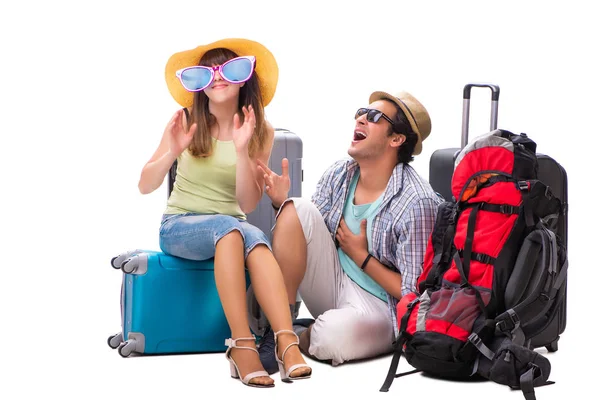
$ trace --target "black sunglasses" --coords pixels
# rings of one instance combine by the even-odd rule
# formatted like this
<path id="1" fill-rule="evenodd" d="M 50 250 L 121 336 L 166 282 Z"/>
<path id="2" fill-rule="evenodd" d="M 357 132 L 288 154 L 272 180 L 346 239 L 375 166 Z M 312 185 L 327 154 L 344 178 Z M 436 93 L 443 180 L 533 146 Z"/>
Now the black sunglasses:
<path id="1" fill-rule="evenodd" d="M 396 123 L 384 113 L 382 111 L 375 109 L 363 108 L 359 108 L 355 115 L 355 119 L 357 119 L 361 116 L 366 114 L 367 121 L 373 123 L 377 123 L 382 117 L 391 124 L 394 132 L 405 134 L 408 132 L 404 124 L 400 124 Z"/>
<path id="2" fill-rule="evenodd" d="M 366 118 L 368 122 L 377 123 L 382 116 L 385 120 L 387 120 L 390 124 L 394 125 L 394 122 L 386 115 L 381 111 L 380 110 L 364 108 L 359 108 L 356 113 L 355 118 L 356 119 L 365 114 L 368 116 Z"/>

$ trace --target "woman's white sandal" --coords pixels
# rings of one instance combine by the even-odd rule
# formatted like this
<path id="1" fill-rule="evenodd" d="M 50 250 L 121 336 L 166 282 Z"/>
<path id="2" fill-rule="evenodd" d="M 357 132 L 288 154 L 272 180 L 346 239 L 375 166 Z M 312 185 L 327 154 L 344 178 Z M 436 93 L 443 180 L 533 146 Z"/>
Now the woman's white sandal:
<path id="1" fill-rule="evenodd" d="M 225 356 L 230 363 L 231 378 L 240 379 L 243 384 L 249 386 L 254 387 L 265 388 L 274 387 L 274 384 L 270 384 L 266 385 L 255 383 L 249 383 L 253 378 L 260 377 L 269 377 L 269 375 L 266 371 L 262 370 L 249 373 L 243 378 L 240 377 L 239 369 L 235 361 L 230 357 L 230 353 L 233 348 L 250 350 L 256 352 L 258 356 L 258 352 L 255 348 L 243 346 L 238 346 L 236 341 L 243 340 L 253 341 L 256 339 L 252 337 L 253 338 L 240 338 L 234 339 L 230 338 L 225 340 L 225 345 L 229 347 L 226 351 Z"/>
<path id="2" fill-rule="evenodd" d="M 293 380 L 306 379 L 311 377 L 312 372 L 312 368 L 308 364 L 302 363 L 293 365 L 289 367 L 286 372 L 283 360 L 287 351 L 293 346 L 299 346 L 299 341 L 298 337 L 294 331 L 288 330 L 282 330 L 274 332 L 275 344 L 275 355 L 278 365 L 280 373 L 281 380 L 285 382 L 289 382 Z M 279 359 L 278 354 L 278 343 L 277 336 L 283 333 L 288 333 L 294 335 L 297 340 L 289 344 L 283 351 L 281 359 Z M 310 369 L 309 373 L 295 377 L 291 377 L 290 374 L 296 370 L 305 367 Z"/>

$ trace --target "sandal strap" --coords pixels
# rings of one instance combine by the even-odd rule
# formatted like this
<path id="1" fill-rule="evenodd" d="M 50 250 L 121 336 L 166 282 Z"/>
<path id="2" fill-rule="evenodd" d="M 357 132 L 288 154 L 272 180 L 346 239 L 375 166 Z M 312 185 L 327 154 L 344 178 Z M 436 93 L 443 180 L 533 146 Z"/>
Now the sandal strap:
<path id="1" fill-rule="evenodd" d="M 250 341 L 255 341 L 255 338 L 253 337 L 248 337 L 244 338 L 240 338 L 232 339 L 234 338 L 229 338 L 225 340 L 225 346 L 227 346 L 231 348 L 243 348 L 238 346 L 237 345 L 237 341 L 243 340 Z"/>
<path id="2" fill-rule="evenodd" d="M 290 333 L 297 336 L 293 330 L 279 330 L 281 331 L 274 332 L 275 339 L 277 339 L 277 336 L 282 333 Z"/>
<path id="3" fill-rule="evenodd" d="M 247 384 L 254 378 L 261 377 L 268 377 L 270 376 L 266 371 L 262 370 L 261 371 L 257 371 L 249 373 L 244 377 L 242 379 L 243 382 Z"/>
<path id="4" fill-rule="evenodd" d="M 229 360 L 229 355 L 231 351 L 233 348 L 250 350 L 256 352 L 258 355 L 258 351 L 254 348 L 249 347 L 245 346 L 238 346 L 237 343 L 238 340 L 246 340 L 255 341 L 254 337 L 250 338 L 240 338 L 234 339 L 230 338 L 225 340 L 225 345 L 228 346 L 228 347 L 225 353 L 225 357 Z"/>
<path id="5" fill-rule="evenodd" d="M 236 348 L 234 349 L 244 349 L 253 351 L 257 353 L 259 352 L 254 348 L 243 346 L 232 346 L 234 347 L 230 347 L 230 349 Z"/>
<path id="6" fill-rule="evenodd" d="M 290 376 L 291 373 L 296 370 L 300 368 L 305 367 L 312 369 L 308 364 L 302 363 L 300 364 L 295 364 L 288 368 L 287 373 L 286 371 L 287 376 Z"/>
<path id="7" fill-rule="evenodd" d="M 299 342 L 297 341 L 291 343 L 287 346 L 286 347 L 282 353 L 282 356 L 281 361 L 282 359 L 282 362 L 285 357 L 286 352 L 293 346 L 299 346 Z"/>
<path id="8" fill-rule="evenodd" d="M 281 361 L 283 362 L 283 360 L 287 351 L 288 351 L 290 347 L 295 346 L 299 346 L 299 339 L 295 332 L 291 330 L 281 330 L 277 332 L 274 332 L 276 349 L 277 349 L 277 345 L 278 341 L 277 340 L 277 336 L 282 333 L 289 333 L 293 334 L 296 338 L 296 339 L 293 343 L 288 344 L 282 353 Z M 277 358 L 277 353 L 276 356 Z"/>

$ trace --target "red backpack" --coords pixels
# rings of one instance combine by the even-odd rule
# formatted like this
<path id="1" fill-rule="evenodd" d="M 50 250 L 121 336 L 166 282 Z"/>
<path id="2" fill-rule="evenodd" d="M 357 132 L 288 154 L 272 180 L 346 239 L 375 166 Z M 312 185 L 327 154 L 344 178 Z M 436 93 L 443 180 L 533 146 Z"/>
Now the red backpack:
<path id="1" fill-rule="evenodd" d="M 533 387 L 549 383 L 550 364 L 547 359 L 528 347 L 527 341 L 547 326 L 565 296 L 566 250 L 556 232 L 557 222 L 562 212 L 562 203 L 545 184 L 537 180 L 536 144 L 524 134 L 517 135 L 505 130 L 494 130 L 469 144 L 457 155 L 451 188 L 455 200 L 440 205 L 435 226 L 430 237 L 416 291 L 403 297 L 397 307 L 399 334 L 389 372 L 381 391 L 388 391 L 395 376 L 400 356 L 404 354 L 408 362 L 418 370 L 443 378 L 485 378 L 523 390 L 526 398 L 534 398 Z"/>

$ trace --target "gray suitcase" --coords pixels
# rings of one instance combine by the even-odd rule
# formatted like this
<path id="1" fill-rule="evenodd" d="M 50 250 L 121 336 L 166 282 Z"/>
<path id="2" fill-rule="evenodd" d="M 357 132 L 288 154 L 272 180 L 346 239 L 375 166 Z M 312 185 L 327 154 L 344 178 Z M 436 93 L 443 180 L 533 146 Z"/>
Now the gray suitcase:
<path id="1" fill-rule="evenodd" d="M 496 84 L 466 84 L 463 93 L 463 110 L 461 144 L 461 148 L 451 148 L 436 150 L 430 158 L 429 181 L 434 190 L 441 194 L 447 201 L 454 200 L 450 190 L 455 158 L 463 147 L 468 143 L 468 132 L 471 89 L 475 87 L 482 87 L 491 89 L 491 108 L 490 131 L 497 129 L 498 105 L 500 89 Z M 567 221 L 568 201 L 568 192 L 567 175 L 565 169 L 551 157 L 537 153 L 539 167 L 538 172 L 538 179 L 551 187 L 552 191 L 562 202 L 564 206 L 563 213 L 558 219 L 557 231 L 563 240 L 568 255 L 567 241 L 568 225 Z M 551 322 L 540 332 L 531 338 L 530 348 L 546 347 L 548 351 L 557 351 L 559 337 L 566 328 L 566 293 L 563 297 L 564 301 L 548 312 L 552 315 Z M 563 288 L 566 291 L 566 283 Z"/>
<path id="2" fill-rule="evenodd" d="M 281 162 L 283 158 L 287 158 L 289 162 L 290 188 L 289 197 L 301 197 L 303 176 L 302 164 L 303 152 L 303 143 L 299 136 L 286 129 L 276 128 L 275 135 L 271 156 L 269 160 L 269 168 L 278 174 L 281 174 Z M 275 219 L 275 211 L 271 205 L 271 201 L 265 192 L 255 210 L 247 215 L 247 221 L 261 229 L 271 241 L 272 237 L 271 229 L 274 225 Z M 177 160 L 169 170 L 168 194 L 169 196 L 174 186 L 177 168 Z"/>

